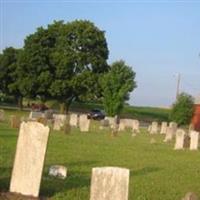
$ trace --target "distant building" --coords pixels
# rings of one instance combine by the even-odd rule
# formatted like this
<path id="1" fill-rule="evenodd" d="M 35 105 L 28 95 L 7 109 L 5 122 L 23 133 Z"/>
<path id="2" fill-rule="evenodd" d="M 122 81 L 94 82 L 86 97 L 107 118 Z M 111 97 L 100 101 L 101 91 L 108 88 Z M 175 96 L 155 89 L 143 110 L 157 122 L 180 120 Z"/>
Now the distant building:
<path id="1" fill-rule="evenodd" d="M 195 98 L 194 110 L 194 114 L 192 119 L 192 123 L 195 130 L 200 131 L 200 95 Z"/>

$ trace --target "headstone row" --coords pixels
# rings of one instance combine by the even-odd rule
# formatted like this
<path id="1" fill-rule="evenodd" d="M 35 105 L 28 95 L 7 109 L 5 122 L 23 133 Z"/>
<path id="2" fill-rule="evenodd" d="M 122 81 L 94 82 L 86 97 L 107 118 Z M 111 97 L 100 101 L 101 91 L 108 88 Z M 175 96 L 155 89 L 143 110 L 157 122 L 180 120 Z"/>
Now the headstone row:
<path id="1" fill-rule="evenodd" d="M 175 144 L 174 149 L 178 150 L 181 149 L 189 148 L 191 150 L 198 150 L 199 146 L 199 141 L 200 139 L 199 132 L 193 130 L 189 132 L 189 134 L 186 133 L 185 130 L 181 129 L 178 129 L 176 132 L 176 140 Z"/>

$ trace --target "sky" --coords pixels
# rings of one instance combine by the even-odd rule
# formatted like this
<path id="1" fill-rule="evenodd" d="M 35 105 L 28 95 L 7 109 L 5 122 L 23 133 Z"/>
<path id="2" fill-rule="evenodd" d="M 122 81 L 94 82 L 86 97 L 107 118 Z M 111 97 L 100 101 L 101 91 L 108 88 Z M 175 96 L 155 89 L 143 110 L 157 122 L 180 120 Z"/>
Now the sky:
<path id="1" fill-rule="evenodd" d="M 92 21 L 99 29 L 104 30 L 109 50 L 109 56 L 108 63 L 123 59 L 136 73 L 137 88 L 131 93 L 129 102 L 131 105 L 168 107 L 175 101 L 178 75 L 180 73 L 180 92 L 186 92 L 194 96 L 200 95 L 200 1 L 194 1 L 190 0 L 186 1 L 158 1 L 108 0 L 74 0 L 69 1 L 65 0 L 0 0 L 0 51 L 7 47 L 12 46 L 16 48 L 22 48 L 25 37 L 35 32 L 37 27 L 44 26 L 51 23 L 55 20 L 63 20 L 67 22 L 77 19 L 84 19 Z"/>

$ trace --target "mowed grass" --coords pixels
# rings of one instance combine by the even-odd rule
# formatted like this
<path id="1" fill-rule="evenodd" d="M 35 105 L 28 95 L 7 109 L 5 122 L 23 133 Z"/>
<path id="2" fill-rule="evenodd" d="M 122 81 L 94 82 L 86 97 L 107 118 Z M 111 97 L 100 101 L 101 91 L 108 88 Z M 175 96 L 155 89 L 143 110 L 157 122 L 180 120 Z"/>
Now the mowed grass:
<path id="1" fill-rule="evenodd" d="M 173 150 L 174 141 L 167 144 L 163 142 L 164 136 L 159 135 L 151 136 L 143 129 L 139 135 L 132 137 L 130 131 L 121 132 L 117 137 L 111 137 L 109 129 L 100 131 L 97 123 L 93 123 L 90 133 L 80 133 L 78 129 L 72 129 L 71 134 L 67 135 L 61 132 L 52 131 L 50 135 L 41 186 L 40 191 L 40 196 L 50 197 L 52 199 L 89 200 L 91 171 L 93 167 L 114 166 L 122 167 L 130 169 L 129 200 L 180 200 L 187 192 L 191 191 L 200 196 L 200 151 L 193 151 L 185 150 L 177 151 Z M 0 191 L 8 191 L 11 173 L 15 152 L 18 134 L 18 130 L 9 128 L 8 121 L 0 124 Z M 67 179 L 62 180 L 48 176 L 49 165 L 59 164 L 64 165 L 68 168 Z M 155 144 L 149 143 L 152 137 L 156 140 Z M 22 112 L 17 115 L 28 115 Z M 8 115 L 13 114 L 11 111 Z"/>

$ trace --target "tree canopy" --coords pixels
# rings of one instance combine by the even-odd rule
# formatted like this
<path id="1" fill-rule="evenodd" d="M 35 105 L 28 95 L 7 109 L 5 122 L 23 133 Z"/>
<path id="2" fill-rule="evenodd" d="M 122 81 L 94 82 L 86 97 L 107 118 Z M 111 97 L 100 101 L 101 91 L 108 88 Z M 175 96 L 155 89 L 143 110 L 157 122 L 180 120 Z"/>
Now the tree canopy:
<path id="1" fill-rule="evenodd" d="M 173 104 L 172 109 L 170 115 L 170 120 L 177 122 L 180 125 L 185 125 L 190 124 L 192 116 L 193 116 L 194 108 L 194 100 L 192 96 L 188 94 L 184 93 L 181 93 L 178 97 L 175 103 Z"/>
<path id="2" fill-rule="evenodd" d="M 120 60 L 121 61 L 117 61 L 112 64 L 109 72 L 105 74 L 104 75 L 101 80 L 102 92 L 103 98 L 103 102 L 105 110 L 108 115 L 113 116 L 117 114 L 119 114 L 123 107 L 125 101 L 129 99 L 129 95 L 131 91 L 135 88 L 136 88 L 135 76 L 136 74 L 135 73 L 130 66 L 126 65 L 124 61 Z"/>

